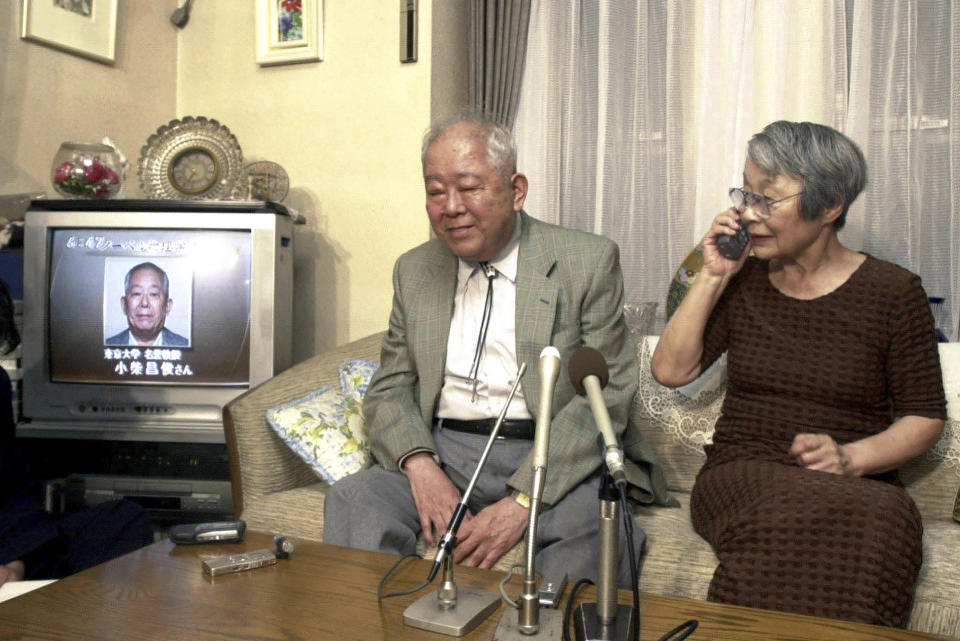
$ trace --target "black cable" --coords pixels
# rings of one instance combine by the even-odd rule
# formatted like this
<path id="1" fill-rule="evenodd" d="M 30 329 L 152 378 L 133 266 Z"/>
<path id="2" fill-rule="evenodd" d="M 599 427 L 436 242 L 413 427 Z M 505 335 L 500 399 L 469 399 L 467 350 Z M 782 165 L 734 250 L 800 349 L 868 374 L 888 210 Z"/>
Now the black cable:
<path id="1" fill-rule="evenodd" d="M 619 495 L 624 521 L 624 527 L 627 538 L 627 547 L 630 559 L 631 577 L 631 584 L 633 595 L 634 616 L 631 623 L 631 636 L 634 641 L 639 641 L 640 615 L 637 555 L 633 543 L 633 534 L 634 524 L 631 511 L 629 506 L 625 484 L 618 484 Z M 698 627 L 697 619 L 691 619 L 677 626 L 662 636 L 658 641 L 682 641 L 690 636 Z"/>
<path id="2" fill-rule="evenodd" d="M 632 513 L 630 509 L 627 497 L 626 484 L 622 483 L 618 485 L 621 508 L 626 538 L 626 545 L 629 555 L 634 614 L 631 624 L 631 636 L 634 641 L 639 641 L 640 619 L 640 612 L 637 557 L 633 539 L 634 525 Z"/>
<path id="3" fill-rule="evenodd" d="M 423 558 L 418 554 L 410 554 L 400 557 L 387 571 L 378 583 L 377 590 L 378 601 L 379 600 L 412 594 L 421 590 L 432 582 L 431 578 L 418 586 L 407 590 L 383 594 L 383 588 L 386 582 L 397 568 L 406 560 L 412 558 Z"/>
<path id="4" fill-rule="evenodd" d="M 571 616 L 577 593 L 586 585 L 593 585 L 594 583 L 591 579 L 583 578 L 575 582 L 571 589 L 565 609 L 562 623 L 563 627 L 563 637 L 564 641 L 571 641 L 569 630 Z"/>
<path id="5" fill-rule="evenodd" d="M 691 619 L 677 626 L 660 637 L 657 641 L 682 641 L 690 636 L 698 627 L 698 621 L 694 619 Z M 680 635 L 675 637 L 679 633 Z"/>

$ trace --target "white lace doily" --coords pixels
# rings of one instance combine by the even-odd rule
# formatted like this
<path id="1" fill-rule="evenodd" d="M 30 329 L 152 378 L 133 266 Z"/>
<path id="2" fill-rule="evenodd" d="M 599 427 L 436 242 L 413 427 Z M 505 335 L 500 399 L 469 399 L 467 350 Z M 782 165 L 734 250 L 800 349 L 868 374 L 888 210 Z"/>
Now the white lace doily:
<path id="1" fill-rule="evenodd" d="M 948 418 L 942 435 L 938 442 L 930 451 L 927 456 L 941 458 L 960 474 L 960 343 L 941 343 L 939 347 L 944 389 L 947 401 L 947 408 Z"/>
<path id="2" fill-rule="evenodd" d="M 719 416 L 726 387 L 721 372 L 718 377 L 705 379 L 713 383 L 701 383 L 696 390 L 688 388 L 671 389 L 661 385 L 652 378 L 650 363 L 658 337 L 648 336 L 638 342 L 639 386 L 634 402 L 642 408 L 642 412 L 676 440 L 678 444 L 704 456 L 703 446 L 711 443 L 716 420 Z"/>
<path id="3" fill-rule="evenodd" d="M 946 464 L 956 469 L 960 476 L 960 421 L 948 418 L 942 435 L 940 439 L 927 454 L 926 456 L 943 459 Z"/>

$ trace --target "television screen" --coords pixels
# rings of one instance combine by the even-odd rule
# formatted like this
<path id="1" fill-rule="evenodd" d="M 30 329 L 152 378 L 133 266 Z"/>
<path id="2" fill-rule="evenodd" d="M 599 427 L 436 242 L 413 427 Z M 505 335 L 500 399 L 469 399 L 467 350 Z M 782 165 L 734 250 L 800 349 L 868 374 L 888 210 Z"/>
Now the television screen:
<path id="1" fill-rule="evenodd" d="M 199 385 L 246 386 L 249 382 L 250 324 L 251 242 L 249 230 L 193 229 L 122 229 L 85 227 L 52 229 L 49 252 L 48 331 L 50 380 L 54 382 L 102 384 Z"/>
<path id="2" fill-rule="evenodd" d="M 24 232 L 23 364 L 23 420 L 18 427 L 18 436 L 196 442 L 223 442 L 222 407 L 232 399 L 288 367 L 292 362 L 293 214 L 276 203 L 241 201 L 100 201 L 34 200 L 26 214 Z"/>

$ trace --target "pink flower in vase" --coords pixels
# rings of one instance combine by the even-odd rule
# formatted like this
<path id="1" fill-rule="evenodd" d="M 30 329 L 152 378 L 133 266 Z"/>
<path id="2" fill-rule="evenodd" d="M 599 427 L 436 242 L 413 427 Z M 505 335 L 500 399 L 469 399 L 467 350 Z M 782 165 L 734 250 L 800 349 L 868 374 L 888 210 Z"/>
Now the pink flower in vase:
<path id="1" fill-rule="evenodd" d="M 54 179 L 56 183 L 62 183 L 70 178 L 75 168 L 72 162 L 66 161 L 59 165 L 56 170 Z"/>
<path id="2" fill-rule="evenodd" d="M 105 167 L 105 181 L 110 184 L 115 185 L 119 183 L 119 176 L 114 170 L 109 167 Z"/>
<path id="3" fill-rule="evenodd" d="M 84 161 L 84 178 L 89 182 L 98 182 L 106 177 L 106 169 L 103 164 L 99 162 L 98 158 L 93 158 L 91 162 Z"/>

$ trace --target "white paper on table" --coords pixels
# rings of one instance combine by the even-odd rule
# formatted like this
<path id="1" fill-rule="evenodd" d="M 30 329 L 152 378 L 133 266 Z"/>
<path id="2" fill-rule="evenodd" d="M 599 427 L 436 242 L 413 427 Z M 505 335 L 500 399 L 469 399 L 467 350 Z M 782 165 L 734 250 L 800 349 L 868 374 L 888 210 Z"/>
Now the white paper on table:
<path id="1" fill-rule="evenodd" d="M 57 579 L 49 580 L 27 580 L 7 582 L 0 586 L 0 602 L 2 602 L 16 597 L 54 582 Z"/>

